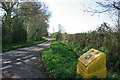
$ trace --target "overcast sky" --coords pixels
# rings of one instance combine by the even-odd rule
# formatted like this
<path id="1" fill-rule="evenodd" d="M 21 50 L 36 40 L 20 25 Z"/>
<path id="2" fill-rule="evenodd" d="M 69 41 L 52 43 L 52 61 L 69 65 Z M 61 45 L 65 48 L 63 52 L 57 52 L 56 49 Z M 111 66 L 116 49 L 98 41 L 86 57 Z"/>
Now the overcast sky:
<path id="1" fill-rule="evenodd" d="M 53 29 L 54 27 L 54 32 L 57 32 L 58 30 L 58 24 L 61 24 L 63 26 L 67 33 L 73 34 L 75 33 L 86 32 L 92 30 L 94 30 L 104 22 L 106 22 L 110 24 L 111 26 L 113 25 L 111 19 L 108 15 L 107 13 L 103 14 L 99 16 L 97 15 L 91 16 L 90 13 L 86 13 L 81 10 L 84 10 L 85 9 L 83 5 L 84 4 L 85 6 L 89 6 L 90 5 L 95 8 L 96 7 L 94 2 L 93 1 L 95 0 L 41 0 L 39 1 L 45 2 L 48 6 L 50 10 L 52 13 L 50 20 L 49 19 L 49 24 L 50 26 L 48 30 L 51 33 L 53 33 Z M 0 12 L 0 15 L 4 13 L 2 12 Z"/>
<path id="2" fill-rule="evenodd" d="M 109 18 L 107 14 L 103 14 L 99 16 L 97 15 L 91 16 L 90 13 L 86 13 L 82 11 L 84 8 L 83 4 L 86 5 L 90 5 L 94 7 L 95 4 L 94 3 L 92 0 L 41 0 L 44 2 L 48 5 L 50 10 L 51 10 L 52 14 L 51 18 L 50 19 L 49 26 L 50 24 L 49 32 L 52 33 L 53 33 L 53 26 L 55 31 L 55 32 L 59 30 L 58 29 L 57 25 L 60 24 L 63 26 L 67 33 L 74 34 L 72 33 L 86 32 L 90 30 L 94 30 L 104 22 L 106 22 L 110 24 L 112 24 L 110 17 Z"/>

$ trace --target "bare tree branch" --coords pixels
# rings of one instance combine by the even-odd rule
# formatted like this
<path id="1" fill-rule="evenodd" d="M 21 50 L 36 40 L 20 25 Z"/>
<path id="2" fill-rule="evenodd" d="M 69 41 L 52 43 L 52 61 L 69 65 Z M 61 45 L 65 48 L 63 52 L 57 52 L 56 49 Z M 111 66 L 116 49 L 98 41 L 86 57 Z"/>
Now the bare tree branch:
<path id="1" fill-rule="evenodd" d="M 98 4 L 102 6 L 102 7 L 109 8 L 113 8 L 113 4 L 107 4 L 105 5 L 104 3 L 100 2 L 95 2 Z"/>
<path id="2" fill-rule="evenodd" d="M 115 11 L 116 13 L 119 9 L 120 11 L 120 7 L 119 2 L 116 1 L 115 3 L 115 0 L 113 1 L 108 1 L 104 0 L 106 1 L 96 1 L 94 2 L 98 5 L 95 5 L 98 7 L 90 7 L 92 6 L 88 7 L 85 7 L 85 5 L 83 5 L 85 9 L 82 11 L 87 12 L 89 12 L 95 14 L 96 13 L 100 14 L 99 13 L 111 12 Z M 115 13 L 114 12 L 114 14 L 115 14 Z"/>
<path id="3" fill-rule="evenodd" d="M 119 2 L 118 1 L 118 6 L 116 6 L 116 2 L 114 0 L 113 4 L 114 8 L 115 8 L 119 10 L 120 10 Z"/>
<path id="4" fill-rule="evenodd" d="M 1 8 L 4 9 L 7 13 L 7 8 L 4 2 L 1 2 Z"/>

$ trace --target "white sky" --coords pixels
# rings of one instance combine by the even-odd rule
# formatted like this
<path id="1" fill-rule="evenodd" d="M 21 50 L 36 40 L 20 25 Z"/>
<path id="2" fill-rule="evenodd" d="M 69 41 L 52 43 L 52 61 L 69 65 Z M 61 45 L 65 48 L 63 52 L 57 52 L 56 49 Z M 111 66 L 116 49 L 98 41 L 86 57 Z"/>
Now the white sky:
<path id="1" fill-rule="evenodd" d="M 72 33 L 86 32 L 90 30 L 94 30 L 104 22 L 106 22 L 110 24 L 112 24 L 111 20 L 109 19 L 111 18 L 106 15 L 108 14 L 99 15 L 101 16 L 96 15 L 92 16 L 88 13 L 84 13 L 81 9 L 85 8 L 83 6 L 83 4 L 88 5 L 92 4 L 91 6 L 95 6 L 93 5 L 95 3 L 90 2 L 93 0 L 41 0 L 46 3 L 47 3 L 48 6 L 52 13 L 52 15 L 50 19 L 49 26 L 50 24 L 49 32 L 52 33 L 53 33 L 53 28 L 54 26 L 54 30 L 55 32 L 59 30 L 58 29 L 57 25 L 60 24 L 63 26 L 67 33 L 74 34 Z"/>
<path id="2" fill-rule="evenodd" d="M 86 7 L 86 5 L 90 5 L 94 7 L 95 4 L 94 4 L 93 0 L 41 0 L 39 1 L 45 2 L 48 6 L 50 10 L 52 13 L 52 15 L 49 21 L 49 24 L 50 26 L 48 30 L 51 33 L 53 33 L 53 29 L 54 27 L 54 32 L 57 32 L 58 30 L 58 24 L 61 24 L 63 26 L 67 33 L 72 34 L 76 33 L 85 32 L 92 30 L 94 30 L 104 22 L 106 22 L 112 25 L 113 25 L 113 24 L 110 17 L 109 18 L 107 14 L 103 14 L 99 16 L 97 15 L 91 16 L 90 13 L 86 13 L 81 10 L 86 9 L 83 7 L 83 3 Z M 0 15 L 4 13 L 2 12 L 0 12 Z"/>

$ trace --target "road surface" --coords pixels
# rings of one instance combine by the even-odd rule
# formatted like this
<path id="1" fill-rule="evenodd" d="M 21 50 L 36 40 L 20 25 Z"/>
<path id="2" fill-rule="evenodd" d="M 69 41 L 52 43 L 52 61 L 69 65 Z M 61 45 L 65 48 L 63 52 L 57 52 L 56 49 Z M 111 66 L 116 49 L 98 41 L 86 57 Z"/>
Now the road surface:
<path id="1" fill-rule="evenodd" d="M 2 71 L 2 78 L 49 78 L 49 76 L 44 73 L 43 64 L 41 62 L 41 51 L 42 51 L 52 43 L 52 41 L 50 38 L 49 40 L 45 42 L 31 47 L 21 48 L 19 49 L 6 52 L 3 52 L 2 55 L 2 68 L 0 68 Z"/>

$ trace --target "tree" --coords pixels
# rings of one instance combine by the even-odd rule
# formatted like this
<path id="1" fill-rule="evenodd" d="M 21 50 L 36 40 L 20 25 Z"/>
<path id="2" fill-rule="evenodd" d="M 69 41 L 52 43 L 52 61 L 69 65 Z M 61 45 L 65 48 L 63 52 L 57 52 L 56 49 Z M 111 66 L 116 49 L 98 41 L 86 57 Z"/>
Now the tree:
<path id="1" fill-rule="evenodd" d="M 58 24 L 58 29 L 60 33 L 65 33 L 65 31 L 64 27 L 60 24 Z"/>
<path id="2" fill-rule="evenodd" d="M 18 15 L 15 15 L 17 16 L 13 19 L 12 24 L 12 40 L 13 38 L 12 43 L 16 43 L 25 42 L 27 41 L 27 34 L 26 25 L 24 25 L 24 19 L 22 18 Z"/>
<path id="3" fill-rule="evenodd" d="M 112 31 L 109 24 L 105 22 L 102 24 L 101 25 L 97 30 L 99 33 L 111 32 Z"/>
<path id="4" fill-rule="evenodd" d="M 12 20 L 11 16 L 13 11 L 14 11 L 14 6 L 18 3 L 16 2 L 4 2 L 0 1 L 0 8 L 4 10 L 6 13 L 5 17 L 6 15 L 6 25 L 11 26 L 11 18 Z"/>
<path id="5" fill-rule="evenodd" d="M 83 11 L 92 13 L 92 15 L 97 14 L 108 12 L 110 16 L 111 15 L 117 15 L 118 17 L 118 31 L 120 28 L 120 1 L 118 0 L 92 0 L 96 3 L 96 7 L 88 7 L 86 8 L 85 6 L 85 10 Z"/>
<path id="6" fill-rule="evenodd" d="M 45 36 L 48 35 L 48 31 L 47 30 L 49 26 L 48 23 L 49 20 L 48 20 L 51 14 L 45 4 L 40 2 L 24 2 L 26 3 L 22 3 L 20 6 L 20 8 L 19 13 L 20 11 L 22 16 L 23 14 L 23 16 L 26 21 L 27 29 L 29 36 L 29 38 L 28 36 L 29 40 L 33 40 L 33 41 L 37 40 L 37 41 L 41 39 L 41 36 Z"/>
<path id="7" fill-rule="evenodd" d="M 14 17 L 12 14 L 13 12 L 14 14 L 15 4 L 16 6 L 17 2 L 4 2 L 0 1 L 0 10 L 4 10 L 5 12 L 5 14 L 2 18 L 2 43 L 8 43 L 12 42 L 12 21 Z M 12 18 L 12 16 L 13 16 L 13 17 Z"/>
<path id="8" fill-rule="evenodd" d="M 6 18 L 7 17 L 3 16 L 2 21 L 2 44 L 8 44 L 12 42 L 12 28 L 9 26 L 5 24 Z"/>
<path id="9" fill-rule="evenodd" d="M 20 2 L 22 3 L 14 2 L 0 2 L 0 9 L 5 11 L 6 12 L 4 16 L 2 18 L 2 39 L 3 37 L 2 41 L 4 45 L 4 43 L 6 44 L 13 43 L 26 42 L 26 40 L 31 42 L 32 41 L 36 41 L 41 40 L 41 36 L 46 36 L 48 35 L 48 31 L 47 30 L 49 26 L 48 23 L 50 15 L 51 14 L 45 4 L 41 2 Z"/>
<path id="10" fill-rule="evenodd" d="M 115 12 L 117 11 L 120 10 L 120 1 L 116 1 L 116 0 L 101 0 L 101 1 L 98 1 L 98 0 L 96 1 L 96 0 L 93 0 L 96 4 L 97 7 L 95 7 L 93 8 L 93 7 L 87 7 L 87 8 L 85 7 L 85 10 L 83 11 L 92 12 L 94 14 L 94 13 L 104 13 L 105 12 L 115 11 Z M 98 8 L 97 8 L 98 7 Z"/>

